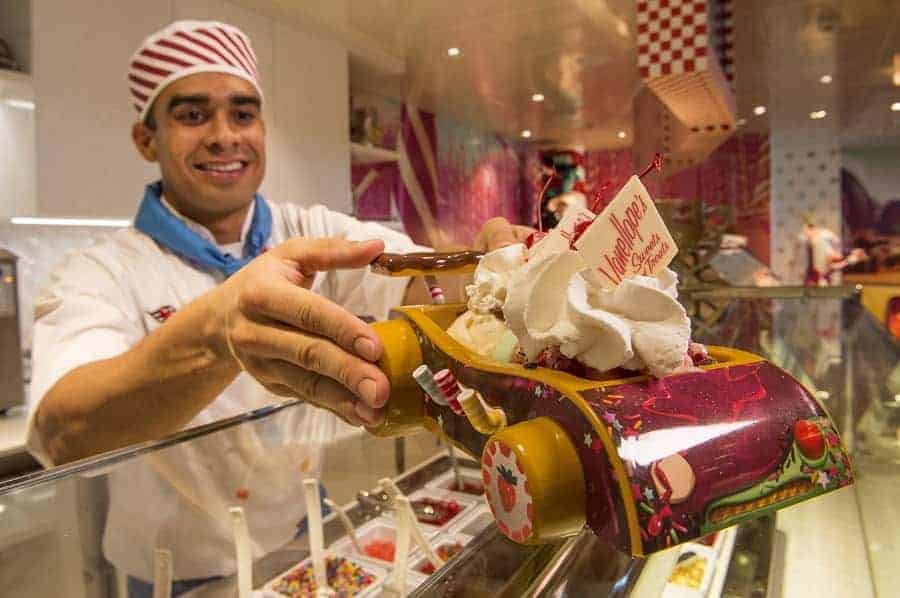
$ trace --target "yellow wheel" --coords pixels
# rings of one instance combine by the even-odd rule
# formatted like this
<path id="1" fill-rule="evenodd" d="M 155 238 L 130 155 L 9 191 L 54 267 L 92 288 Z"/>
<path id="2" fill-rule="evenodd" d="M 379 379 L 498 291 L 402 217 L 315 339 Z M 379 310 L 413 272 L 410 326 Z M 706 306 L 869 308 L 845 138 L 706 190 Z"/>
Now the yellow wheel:
<path id="1" fill-rule="evenodd" d="M 575 447 L 563 429 L 549 418 L 541 417 L 506 428 L 491 436 L 482 454 L 482 472 L 487 500 L 499 528 L 507 537 L 520 544 L 534 544 L 576 534 L 585 526 L 585 485 L 582 466 Z"/>
<path id="2" fill-rule="evenodd" d="M 377 428 L 369 430 L 374 434 L 380 436 L 396 436 L 410 433 L 423 427 L 424 405 L 422 394 L 412 375 L 415 368 L 422 364 L 422 353 L 413 328 L 408 321 L 400 319 L 374 323 L 373 328 L 383 343 L 384 349 L 379 365 L 386 375 L 391 385 L 391 393 L 387 402 L 384 422 Z"/>

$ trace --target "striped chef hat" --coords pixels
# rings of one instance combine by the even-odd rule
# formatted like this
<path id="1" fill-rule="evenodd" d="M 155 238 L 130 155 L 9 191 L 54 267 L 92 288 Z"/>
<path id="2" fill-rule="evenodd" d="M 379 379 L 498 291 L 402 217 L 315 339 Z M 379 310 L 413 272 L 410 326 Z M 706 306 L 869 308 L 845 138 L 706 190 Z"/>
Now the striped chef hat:
<path id="1" fill-rule="evenodd" d="M 135 52 L 130 61 L 128 71 L 128 81 L 131 99 L 141 121 L 145 119 L 155 99 L 167 85 L 179 79 L 196 73 L 217 72 L 234 75 L 251 82 L 262 96 L 261 82 L 256 56 L 246 35 L 234 26 L 214 21 L 194 21 L 182 20 L 173 23 L 148 37 Z"/>

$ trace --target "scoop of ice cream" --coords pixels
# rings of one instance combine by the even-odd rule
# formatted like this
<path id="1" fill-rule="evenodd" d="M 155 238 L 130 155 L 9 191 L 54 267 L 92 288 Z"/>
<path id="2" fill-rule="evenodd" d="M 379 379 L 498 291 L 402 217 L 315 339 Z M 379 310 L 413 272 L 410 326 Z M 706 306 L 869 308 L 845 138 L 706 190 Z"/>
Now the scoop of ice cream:
<path id="1" fill-rule="evenodd" d="M 509 280 L 510 276 L 525 263 L 525 246 L 521 244 L 514 244 L 488 253 L 483 257 L 475 271 L 473 284 L 466 286 L 469 309 L 482 314 L 500 310 L 505 302 Z"/>
<path id="2" fill-rule="evenodd" d="M 519 344 L 516 337 L 502 320 L 492 313 L 482 314 L 469 310 L 456 319 L 447 330 L 449 336 L 467 348 L 474 352 L 501 362 L 511 362 L 516 353 Z"/>

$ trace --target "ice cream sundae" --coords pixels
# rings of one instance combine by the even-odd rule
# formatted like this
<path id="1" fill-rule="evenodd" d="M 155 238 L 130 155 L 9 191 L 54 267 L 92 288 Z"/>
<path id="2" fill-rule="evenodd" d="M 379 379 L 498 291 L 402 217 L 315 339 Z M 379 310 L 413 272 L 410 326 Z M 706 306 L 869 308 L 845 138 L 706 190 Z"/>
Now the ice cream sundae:
<path id="1" fill-rule="evenodd" d="M 597 377 L 618 369 L 647 373 L 658 378 L 690 369 L 707 357 L 702 346 L 690 343 L 691 325 L 684 308 L 677 301 L 677 275 L 667 267 L 677 250 L 639 177 L 633 177 L 599 216 L 588 209 L 569 209 L 558 226 L 545 234 L 537 233 L 525 244 L 515 244 L 484 255 L 475 272 L 473 283 L 467 287 L 468 311 L 459 317 L 447 331 L 449 335 L 472 351 L 499 361 L 516 361 L 564 370 L 583 377 Z"/>

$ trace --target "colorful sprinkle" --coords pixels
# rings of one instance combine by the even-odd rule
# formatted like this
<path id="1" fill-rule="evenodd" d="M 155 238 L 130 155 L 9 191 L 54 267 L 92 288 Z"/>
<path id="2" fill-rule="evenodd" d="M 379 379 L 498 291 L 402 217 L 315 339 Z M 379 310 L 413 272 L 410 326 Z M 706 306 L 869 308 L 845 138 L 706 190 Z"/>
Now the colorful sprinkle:
<path id="1" fill-rule="evenodd" d="M 326 560 L 326 574 L 328 584 L 338 598 L 349 598 L 357 595 L 377 580 L 373 574 L 359 566 L 343 558 L 328 556 Z M 277 580 L 273 585 L 273 589 L 280 594 L 292 598 L 315 598 L 317 588 L 311 562 L 289 572 Z"/>

